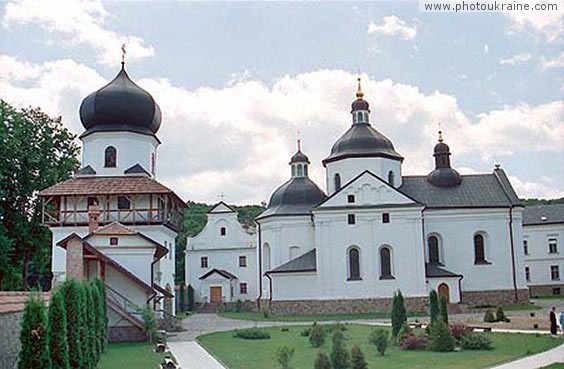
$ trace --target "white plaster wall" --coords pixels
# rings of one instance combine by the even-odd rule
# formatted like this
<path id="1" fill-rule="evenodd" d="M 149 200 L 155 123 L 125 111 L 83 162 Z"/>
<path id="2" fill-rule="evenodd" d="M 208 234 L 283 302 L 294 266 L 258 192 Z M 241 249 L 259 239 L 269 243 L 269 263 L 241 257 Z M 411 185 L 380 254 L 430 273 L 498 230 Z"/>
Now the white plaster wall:
<path id="1" fill-rule="evenodd" d="M 313 292 L 319 290 L 320 286 L 320 280 L 316 273 L 293 273 L 289 274 L 283 273 L 285 274 L 272 274 L 271 276 L 273 280 L 273 300 L 303 300 L 316 299 Z"/>
<path id="2" fill-rule="evenodd" d="M 441 259 L 446 269 L 464 276 L 462 280 L 462 291 L 469 291 L 513 289 L 512 264 L 509 230 L 509 209 L 483 209 L 431 210 L 424 211 L 424 218 L 426 239 L 430 234 L 438 234 L 443 243 Z M 523 273 L 524 268 L 522 259 L 519 255 L 522 251 L 522 238 L 520 216 L 521 212 L 517 211 L 514 228 L 515 264 L 516 270 L 517 288 L 526 288 Z M 486 260 L 492 264 L 480 265 L 475 265 L 473 236 L 478 232 L 486 233 L 485 242 Z"/>
<path id="3" fill-rule="evenodd" d="M 189 237 L 187 241 L 187 248 L 194 250 L 221 249 L 247 247 L 256 247 L 256 232 L 248 232 L 242 227 L 237 218 L 237 213 L 222 213 L 216 214 L 212 213 L 207 215 L 207 222 L 205 227 L 199 234 L 192 238 Z M 221 236 L 220 231 L 222 227 L 226 227 L 226 232 L 225 236 Z"/>
<path id="4" fill-rule="evenodd" d="M 229 302 L 237 300 L 237 298 L 231 296 L 231 289 L 233 285 L 233 293 L 238 288 L 238 284 L 232 282 L 216 274 L 211 276 L 202 283 L 200 290 L 199 300 L 195 300 L 198 302 L 210 302 L 210 287 L 215 287 L 219 286 L 222 287 L 222 302 Z"/>
<path id="5" fill-rule="evenodd" d="M 116 261 L 147 284 L 152 286 L 151 279 L 151 263 L 153 260 L 155 251 L 155 247 L 149 248 L 144 248 L 138 247 L 125 249 L 117 247 L 106 247 L 98 248 L 99 250 Z"/>
<path id="6" fill-rule="evenodd" d="M 136 164 L 140 164 L 147 172 L 151 173 L 151 155 L 155 154 L 155 167 L 158 163 L 156 157 L 158 142 L 154 137 L 147 135 L 137 133 L 136 132 L 99 132 L 93 133 L 83 138 L 82 167 L 91 166 L 99 176 L 114 176 L 123 175 L 124 170 L 129 168 Z M 114 146 L 117 150 L 117 166 L 114 168 L 104 168 L 105 150 L 108 146 Z"/>
<path id="7" fill-rule="evenodd" d="M 394 187 L 400 187 L 402 182 L 401 173 L 401 162 L 399 161 L 385 158 L 375 157 L 370 158 L 348 158 L 333 162 L 328 163 L 326 166 L 326 180 L 328 195 L 335 193 L 334 180 L 334 174 L 339 173 L 340 175 L 342 188 L 348 182 L 366 170 L 370 171 L 382 179 L 387 182 L 389 171 L 394 171 L 395 179 Z"/>
<path id="8" fill-rule="evenodd" d="M 107 284 L 117 291 L 122 295 L 126 297 L 130 300 L 135 304 L 142 307 L 146 305 L 148 297 L 147 291 L 142 288 L 138 285 L 127 278 L 121 273 L 109 266 L 106 270 L 106 280 Z M 112 292 L 107 292 L 110 294 Z"/>
<path id="9" fill-rule="evenodd" d="M 524 260 L 524 265 L 530 267 L 530 281 L 526 283 L 531 286 L 538 285 L 561 285 L 564 278 L 564 224 L 523 226 L 524 239 L 527 239 L 529 254 L 525 256 L 522 243 L 518 249 Z M 548 238 L 557 238 L 558 253 L 554 254 L 549 254 Z M 559 265 L 560 281 L 554 281 L 551 279 L 550 266 Z"/>

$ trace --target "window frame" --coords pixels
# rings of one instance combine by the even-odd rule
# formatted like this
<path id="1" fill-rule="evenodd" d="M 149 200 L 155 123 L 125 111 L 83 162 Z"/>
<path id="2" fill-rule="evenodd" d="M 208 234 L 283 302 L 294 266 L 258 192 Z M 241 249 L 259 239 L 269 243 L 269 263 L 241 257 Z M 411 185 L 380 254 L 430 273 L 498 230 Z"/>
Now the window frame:
<path id="1" fill-rule="evenodd" d="M 116 168 L 117 166 L 117 149 L 113 146 L 110 145 L 105 148 L 104 153 L 104 168 Z M 109 155 L 112 155 L 113 152 L 113 158 Z"/>
<path id="2" fill-rule="evenodd" d="M 430 264 L 434 264 L 439 265 L 441 264 L 441 260 L 440 243 L 439 237 L 435 234 L 430 234 L 427 239 L 427 243 L 428 259 Z M 436 260 L 432 260 L 431 257 L 432 256 L 431 249 L 431 241 L 433 238 L 436 242 L 436 244 L 432 246 L 436 247 Z"/>
<path id="3" fill-rule="evenodd" d="M 226 237 L 227 232 L 227 228 L 225 227 L 220 227 L 220 236 L 224 237 L 225 235 Z"/>
<path id="4" fill-rule="evenodd" d="M 356 246 L 352 246 L 347 249 L 347 281 L 357 281 L 362 280 L 361 267 L 361 254 L 360 249 Z M 353 251 L 356 255 L 353 259 Z M 356 261 L 356 265 L 352 264 Z M 353 276 L 353 271 L 356 272 Z M 355 268 L 352 267 L 355 266 Z"/>
<path id="5" fill-rule="evenodd" d="M 356 225 L 356 215 L 354 214 L 347 214 L 347 224 L 350 225 Z"/>
<path id="6" fill-rule="evenodd" d="M 248 283 L 246 282 L 241 282 L 239 285 L 239 294 L 248 294 Z"/>
<path id="7" fill-rule="evenodd" d="M 246 255 L 239 255 L 239 267 L 247 267 L 247 259 Z"/>
<path id="8" fill-rule="evenodd" d="M 530 268 L 529 266 L 525 266 L 525 278 L 526 282 L 530 282 L 531 280 L 530 275 L 531 277 Z"/>
<path id="9" fill-rule="evenodd" d="M 381 246 L 378 252 L 379 266 L 381 267 L 379 268 L 380 274 L 379 279 L 382 280 L 391 280 L 395 279 L 393 269 L 393 261 L 392 250 L 390 246 L 388 245 L 385 245 Z M 389 270 L 389 274 L 384 274 L 383 252 L 386 250 L 388 253 L 388 264 L 387 266 Z"/>
<path id="10" fill-rule="evenodd" d="M 560 272 L 559 265 L 550 265 L 550 273 L 551 281 L 559 281 L 560 279 Z"/>
<path id="11" fill-rule="evenodd" d="M 382 213 L 382 223 L 385 224 L 389 224 L 391 222 L 390 213 L 388 212 L 384 212 L 386 213 Z"/>
<path id="12" fill-rule="evenodd" d="M 352 204 L 350 203 L 355 203 L 356 201 L 355 195 L 354 194 L 350 194 L 348 195 L 347 196 L 347 203 Z"/>
<path id="13" fill-rule="evenodd" d="M 482 232 L 478 232 L 474 234 L 473 239 L 474 261 L 474 265 L 488 265 L 492 263 L 487 260 L 486 245 L 486 236 L 487 235 Z M 477 251 L 478 251 L 480 246 L 481 246 L 481 253 L 482 258 L 478 258 L 479 254 Z M 480 236 L 481 240 L 481 245 L 476 243 Z"/>
<path id="14" fill-rule="evenodd" d="M 558 238 L 553 236 L 549 236 L 547 239 L 548 248 L 549 254 L 558 254 Z"/>
<path id="15" fill-rule="evenodd" d="M 200 268 L 209 268 L 209 260 L 207 256 L 201 256 L 200 259 Z"/>
<path id="16" fill-rule="evenodd" d="M 118 237 L 110 237 L 109 240 L 109 245 L 112 246 L 117 246 L 119 245 L 119 241 Z"/>
<path id="17" fill-rule="evenodd" d="M 132 206 L 131 201 L 127 196 L 117 196 L 117 209 L 120 210 L 131 210 Z M 126 201 L 127 203 L 127 207 L 124 206 L 122 201 Z"/>

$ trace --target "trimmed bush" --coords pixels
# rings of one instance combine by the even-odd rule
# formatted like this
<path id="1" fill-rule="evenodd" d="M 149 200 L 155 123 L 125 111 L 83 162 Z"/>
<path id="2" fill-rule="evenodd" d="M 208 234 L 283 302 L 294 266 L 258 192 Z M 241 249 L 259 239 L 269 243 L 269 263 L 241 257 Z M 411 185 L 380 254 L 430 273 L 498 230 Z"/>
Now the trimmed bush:
<path id="1" fill-rule="evenodd" d="M 496 318 L 491 310 L 487 310 L 485 313 L 484 318 L 484 322 L 496 322 Z"/>
<path id="2" fill-rule="evenodd" d="M 439 319 L 432 325 L 430 338 L 431 342 L 431 350 L 441 352 L 448 352 L 453 350 L 455 345 L 455 341 L 450 332 L 449 328 L 443 321 Z"/>
<path id="3" fill-rule="evenodd" d="M 460 343 L 462 348 L 468 350 L 488 350 L 492 349 L 492 343 L 490 339 L 486 335 L 482 334 L 473 333 L 464 336 L 461 338 Z"/>
<path id="4" fill-rule="evenodd" d="M 311 332 L 312 328 L 308 328 L 304 329 L 304 330 L 300 332 L 300 336 L 303 337 L 309 337 Z"/>
<path id="5" fill-rule="evenodd" d="M 426 334 L 419 335 L 411 335 L 405 338 L 400 344 L 400 348 L 406 350 L 427 350 L 429 347 L 429 336 Z"/>
<path id="6" fill-rule="evenodd" d="M 391 315 L 392 329 L 392 336 L 395 338 L 398 334 L 400 329 L 403 324 L 407 319 L 407 314 L 402 294 L 399 289 L 394 295 L 393 300 L 392 311 Z"/>
<path id="7" fill-rule="evenodd" d="M 290 369 L 291 367 L 291 361 L 295 351 L 295 349 L 287 346 L 278 347 L 275 353 L 275 358 L 280 365 L 282 369 Z"/>
<path id="8" fill-rule="evenodd" d="M 314 369 L 332 369 L 332 365 L 327 354 L 322 350 L 319 350 L 316 358 L 314 364 Z"/>
<path id="9" fill-rule="evenodd" d="M 51 361 L 51 369 L 69 369 L 69 351 L 67 337 L 67 324 L 64 297 L 60 289 L 56 289 L 52 294 L 50 302 L 48 317 L 48 337 L 49 353 Z"/>
<path id="10" fill-rule="evenodd" d="M 234 337 L 239 338 L 253 340 L 270 339 L 270 334 L 262 330 L 255 328 L 250 328 L 246 329 L 236 330 L 235 333 Z"/>
<path id="11" fill-rule="evenodd" d="M 376 328 L 378 329 L 373 330 L 370 336 L 369 337 L 369 343 L 371 343 L 375 345 L 380 355 L 384 356 L 385 354 L 386 349 L 388 345 L 388 332 L 385 330 L 381 328 Z"/>
<path id="12" fill-rule="evenodd" d="M 152 343 L 155 336 L 157 332 L 157 322 L 155 314 L 153 310 L 150 307 L 146 306 L 144 307 L 137 307 L 136 309 L 141 315 L 143 322 L 143 331 L 146 335 L 148 340 Z"/>
<path id="13" fill-rule="evenodd" d="M 81 369 L 83 364 L 81 340 L 82 320 L 84 307 L 82 302 L 82 295 L 80 286 L 73 278 L 64 282 L 61 287 L 60 290 L 63 296 L 63 300 L 65 307 L 67 326 L 67 338 L 70 368 L 75 369 Z"/>
<path id="14" fill-rule="evenodd" d="M 326 330 L 321 326 L 314 322 L 309 335 L 309 340 L 312 346 L 316 348 L 323 346 L 326 336 Z"/>
<path id="15" fill-rule="evenodd" d="M 448 304 L 447 299 L 444 295 L 440 297 L 439 311 L 439 315 L 443 322 L 448 325 Z"/>
<path id="16" fill-rule="evenodd" d="M 439 305 L 437 292 L 435 290 L 431 290 L 429 297 L 430 303 L 430 324 L 436 321 L 437 318 L 439 314 Z"/>
<path id="17" fill-rule="evenodd" d="M 501 306 L 497 308 L 496 315 L 496 319 L 497 321 L 506 322 L 510 322 L 510 319 L 506 316 L 502 307 Z"/>
<path id="18" fill-rule="evenodd" d="M 400 343 L 406 338 L 414 334 L 413 333 L 413 332 L 407 321 L 402 325 L 397 337 L 397 342 Z"/>
<path id="19" fill-rule="evenodd" d="M 451 335 L 452 335 L 455 340 L 459 340 L 464 336 L 469 334 L 472 333 L 472 329 L 463 324 L 459 323 L 455 323 L 450 326 Z"/>
<path id="20" fill-rule="evenodd" d="M 331 362 L 334 369 L 350 369 L 350 357 L 349 353 L 346 348 L 344 341 L 344 337 L 342 331 L 339 329 L 335 329 L 333 335 L 333 345 L 331 355 Z"/>
<path id="21" fill-rule="evenodd" d="M 351 369 L 368 369 L 368 365 L 366 361 L 365 360 L 363 352 L 361 350 L 358 345 L 356 345 L 352 348 L 351 353 Z"/>
<path id="22" fill-rule="evenodd" d="M 47 319 L 44 302 L 38 295 L 31 294 L 26 301 L 21 324 L 20 340 L 21 346 L 18 362 L 18 369 L 51 369 L 51 364 L 49 354 L 47 331 Z"/>

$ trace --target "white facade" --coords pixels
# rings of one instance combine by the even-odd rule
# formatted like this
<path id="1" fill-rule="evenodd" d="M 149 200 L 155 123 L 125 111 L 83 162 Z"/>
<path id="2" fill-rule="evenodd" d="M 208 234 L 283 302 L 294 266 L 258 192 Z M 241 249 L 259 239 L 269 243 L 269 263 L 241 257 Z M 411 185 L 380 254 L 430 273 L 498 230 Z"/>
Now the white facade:
<path id="1" fill-rule="evenodd" d="M 186 254 L 186 283 L 194 288 L 194 296 L 197 303 L 255 300 L 259 294 L 257 289 L 258 281 L 256 239 L 256 231 L 252 228 L 244 228 L 237 219 L 237 212 L 222 202 L 215 206 L 207 215 L 207 224 L 197 236 L 187 239 Z M 220 292 L 212 298 L 212 290 Z M 217 296 L 221 296 L 221 301 L 214 301 Z M 217 269 L 219 273 L 212 272 Z"/>

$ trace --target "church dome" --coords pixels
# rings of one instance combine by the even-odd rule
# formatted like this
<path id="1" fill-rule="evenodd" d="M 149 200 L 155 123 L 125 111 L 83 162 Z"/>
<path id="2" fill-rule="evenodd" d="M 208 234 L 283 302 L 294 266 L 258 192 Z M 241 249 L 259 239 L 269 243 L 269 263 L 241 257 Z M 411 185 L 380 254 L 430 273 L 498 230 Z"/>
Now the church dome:
<path id="1" fill-rule="evenodd" d="M 369 103 L 365 100 L 361 98 L 357 98 L 351 105 L 351 112 L 359 111 L 360 110 L 364 110 L 369 111 Z"/>
<path id="2" fill-rule="evenodd" d="M 80 117 L 83 125 L 86 130 L 81 137 L 94 132 L 111 131 L 130 131 L 154 136 L 160 127 L 161 123 L 161 110 L 150 94 L 132 81 L 123 67 L 114 79 L 105 86 L 87 96 L 82 102 L 80 108 Z"/>
<path id="3" fill-rule="evenodd" d="M 292 157 L 290 161 L 290 164 L 301 162 L 303 162 L 310 163 L 309 158 L 300 150 L 298 150 Z"/>
<path id="4" fill-rule="evenodd" d="M 442 132 L 439 130 L 439 139 L 434 148 L 435 165 L 435 169 L 427 175 L 428 182 L 437 187 L 451 187 L 458 186 L 462 181 L 462 177 L 456 170 L 451 167 L 450 156 L 451 155 L 449 146 L 444 142 Z"/>
<path id="5" fill-rule="evenodd" d="M 306 177 L 296 177 L 288 181 L 278 188 L 272 195 L 269 202 L 268 209 L 272 209 L 277 208 L 284 212 L 283 208 L 296 210 L 301 209 L 308 212 L 312 207 L 325 199 L 326 195 L 313 181 Z"/>

